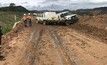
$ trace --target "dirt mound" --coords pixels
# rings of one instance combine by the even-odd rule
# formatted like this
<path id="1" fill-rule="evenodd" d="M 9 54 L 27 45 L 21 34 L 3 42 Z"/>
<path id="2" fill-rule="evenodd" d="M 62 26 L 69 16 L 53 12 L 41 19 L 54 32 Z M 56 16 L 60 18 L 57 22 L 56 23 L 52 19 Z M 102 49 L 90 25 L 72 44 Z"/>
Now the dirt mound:
<path id="1" fill-rule="evenodd" d="M 103 41 L 103 42 L 107 42 L 107 36 L 106 38 L 107 34 L 107 31 L 103 29 L 99 29 L 96 27 L 89 26 L 87 25 L 78 24 L 71 26 L 72 28 L 78 30 L 78 32 L 80 32 L 89 36 L 94 37 Z"/>
<path id="2" fill-rule="evenodd" d="M 19 64 L 21 60 L 22 61 L 21 59 L 25 56 L 22 56 L 25 54 L 25 50 L 27 51 L 29 48 L 27 50 L 26 49 L 26 47 L 29 42 L 28 41 L 30 37 L 31 32 L 32 33 L 31 29 L 32 31 L 33 27 L 29 27 L 25 28 L 23 27 L 22 23 L 19 23 L 17 26 L 8 33 L 3 36 L 3 43 L 2 41 L 3 44 L 2 49 L 2 53 L 6 60 L 2 61 L 0 61 L 0 65 L 16 65 L 14 64 L 19 65 L 21 64 Z"/>
<path id="3" fill-rule="evenodd" d="M 18 37 L 18 35 L 23 29 L 22 23 L 19 23 L 16 27 L 9 32 L 7 34 L 3 35 L 2 42 L 2 51 L 3 55 L 4 55 L 8 54 L 6 53 L 10 51 L 11 47 L 10 45 L 9 47 L 9 42 L 11 41 L 16 37 Z M 12 45 L 14 45 L 13 43 Z"/>
<path id="4" fill-rule="evenodd" d="M 12 41 L 10 40 L 14 37 L 17 37 L 19 32 L 21 32 L 23 30 L 23 26 L 22 23 L 19 23 L 16 27 L 9 32 L 3 36 L 3 42 L 2 43 L 4 44 L 10 41 Z M 5 41 L 4 42 L 4 40 L 5 40 Z"/>
<path id="5" fill-rule="evenodd" d="M 101 40 L 106 41 L 107 41 L 107 36 L 106 38 L 107 34 L 107 18 L 106 20 L 107 16 L 107 15 L 100 15 L 96 16 L 79 16 L 79 22 L 76 24 L 69 27 L 77 30 L 79 30 L 77 31 L 88 35 L 89 36 L 94 37 Z"/>
<path id="6" fill-rule="evenodd" d="M 86 24 L 90 26 L 96 27 L 100 29 L 104 29 L 107 25 L 107 18 L 106 20 L 107 16 L 107 15 L 100 15 L 96 16 L 79 16 L 79 23 L 82 24 Z"/>

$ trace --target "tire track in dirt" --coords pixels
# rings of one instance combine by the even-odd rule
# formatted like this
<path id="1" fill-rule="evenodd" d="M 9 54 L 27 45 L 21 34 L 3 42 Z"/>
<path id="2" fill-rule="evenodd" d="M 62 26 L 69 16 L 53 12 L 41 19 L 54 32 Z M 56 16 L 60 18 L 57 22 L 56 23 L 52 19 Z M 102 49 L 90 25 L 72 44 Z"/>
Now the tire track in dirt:
<path id="1" fill-rule="evenodd" d="M 57 54 L 59 54 L 61 59 L 63 63 L 63 65 L 74 65 L 78 65 L 74 63 L 76 62 L 73 62 L 73 60 L 71 56 L 72 56 L 68 49 L 65 48 L 65 46 L 63 46 L 58 38 L 58 37 L 55 32 L 56 31 L 51 30 L 50 32 L 50 36 L 51 34 L 53 41 L 54 39 L 54 43 L 57 48 L 57 50 L 59 53 Z"/>
<path id="2" fill-rule="evenodd" d="M 38 60 L 36 64 L 37 65 L 63 65 L 61 61 L 60 60 L 59 56 L 57 54 L 57 50 L 53 44 L 54 43 L 51 38 L 48 31 L 45 30 L 44 34 L 41 39 L 40 44 L 37 46 L 39 47 L 37 52 L 38 58 L 37 57 Z"/>
<path id="3" fill-rule="evenodd" d="M 30 53 L 26 55 L 29 56 L 29 57 L 33 55 L 34 55 L 34 56 L 33 60 L 30 58 L 28 58 L 30 62 L 33 61 L 33 64 L 34 65 L 62 65 L 62 61 L 61 63 L 58 54 L 57 56 L 56 50 L 54 45 L 50 43 L 53 43 L 49 35 L 47 34 L 50 33 L 46 31 L 42 32 L 41 32 L 41 28 L 43 30 L 47 30 L 45 27 L 40 25 L 39 27 L 37 26 L 35 27 L 39 30 L 37 31 L 36 29 L 36 34 L 34 35 L 32 39 L 30 39 L 30 44 L 31 42 L 30 47 L 31 48 L 33 49 L 29 51 L 26 53 Z M 27 62 L 28 64 L 26 65 L 32 65 L 32 64 Z M 41 36 L 40 32 L 41 33 L 43 34 Z M 32 55 L 29 55 L 30 54 Z"/>
<path id="4" fill-rule="evenodd" d="M 72 56 L 68 49 L 67 50 L 64 46 L 63 48 L 63 45 L 60 45 L 60 43 L 53 31 L 50 29 L 54 27 L 52 27 L 48 26 L 50 27 L 47 26 L 45 27 L 43 27 L 45 31 L 44 30 L 43 36 L 42 36 L 40 41 L 38 45 L 38 50 L 35 52 L 37 53 L 36 56 L 36 62 L 33 64 L 38 65 L 78 65 L 72 60 L 74 59 L 70 57 Z"/>
<path id="5" fill-rule="evenodd" d="M 34 26 L 30 28 L 31 31 L 33 31 L 30 36 L 28 41 L 27 41 L 28 43 L 26 44 L 26 46 L 25 46 L 25 51 L 24 51 L 23 57 L 21 58 L 20 65 L 25 65 L 26 64 L 26 65 L 32 65 L 34 63 L 34 60 L 35 60 L 35 54 L 34 54 L 35 49 L 34 49 L 34 45 L 37 45 L 35 44 L 35 41 L 37 41 L 39 37 L 39 33 L 41 29 L 40 30 L 38 29 L 40 27 L 36 24 L 37 27 L 35 28 L 35 26 Z M 38 27 L 38 28 L 37 27 Z M 23 60 L 24 59 L 24 60 Z"/>
<path id="6" fill-rule="evenodd" d="M 94 39 L 78 33 L 72 29 L 62 27 L 62 30 L 61 28 L 57 29 L 57 32 L 59 35 L 63 40 L 62 40 L 65 45 L 71 50 L 73 51 L 76 57 L 77 60 L 78 58 L 79 65 L 89 65 L 87 64 L 92 65 L 106 65 L 107 63 L 107 52 L 106 54 L 107 49 L 107 45 L 102 42 L 98 42 L 100 41 Z"/>

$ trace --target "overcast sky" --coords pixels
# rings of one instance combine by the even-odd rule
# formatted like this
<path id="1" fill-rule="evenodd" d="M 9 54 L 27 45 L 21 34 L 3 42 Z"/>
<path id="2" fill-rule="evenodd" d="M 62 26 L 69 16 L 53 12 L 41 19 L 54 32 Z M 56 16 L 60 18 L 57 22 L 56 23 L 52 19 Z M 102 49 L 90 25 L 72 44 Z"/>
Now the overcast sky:
<path id="1" fill-rule="evenodd" d="M 21 5 L 27 8 L 28 9 L 33 10 L 37 10 L 35 9 L 40 10 L 45 10 L 43 9 L 47 10 L 45 9 L 52 10 L 56 10 L 69 9 L 73 10 L 78 9 L 93 8 L 98 7 L 102 7 L 106 6 L 107 8 L 107 0 L 0 0 L 0 6 L 8 6 L 10 2 L 11 3 L 14 3 L 18 5 Z"/>

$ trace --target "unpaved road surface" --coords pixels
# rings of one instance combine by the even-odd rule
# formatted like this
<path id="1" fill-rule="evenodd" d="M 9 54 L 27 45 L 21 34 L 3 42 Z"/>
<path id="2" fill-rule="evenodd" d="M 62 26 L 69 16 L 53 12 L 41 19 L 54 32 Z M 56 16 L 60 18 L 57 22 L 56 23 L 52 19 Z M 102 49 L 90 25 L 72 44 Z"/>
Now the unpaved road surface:
<path id="1" fill-rule="evenodd" d="M 46 26 L 39 24 L 37 24 L 33 23 L 36 24 L 31 27 L 25 28 L 20 32 L 19 32 L 17 36 L 12 38 L 12 40 L 5 44 L 9 46 L 7 47 L 3 47 L 5 48 L 4 51 L 5 60 L 1 61 L 0 60 L 0 65 L 107 65 L 107 43 L 105 42 L 106 40 L 101 39 L 96 36 L 96 37 L 92 35 L 88 36 L 89 33 L 83 33 L 78 31 L 81 31 L 76 29 L 78 28 L 63 26 L 52 26 L 50 25 Z"/>

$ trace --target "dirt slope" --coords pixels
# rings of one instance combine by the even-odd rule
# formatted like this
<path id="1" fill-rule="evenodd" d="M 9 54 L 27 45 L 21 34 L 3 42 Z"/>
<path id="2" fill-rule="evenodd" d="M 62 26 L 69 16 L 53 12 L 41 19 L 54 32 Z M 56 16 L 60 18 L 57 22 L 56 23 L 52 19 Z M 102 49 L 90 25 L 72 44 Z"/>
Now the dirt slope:
<path id="1" fill-rule="evenodd" d="M 5 46 L 4 47 L 4 52 L 3 52 L 6 60 L 4 61 L 0 61 L 0 65 L 18 65 L 20 60 L 23 56 L 24 51 L 27 44 L 29 43 L 26 41 L 30 39 L 28 38 L 30 35 L 30 30 L 29 29 L 25 29 L 21 32 L 17 34 L 19 35 L 16 37 L 11 38 L 11 41 L 7 42 Z"/>
<path id="2" fill-rule="evenodd" d="M 70 50 L 72 51 L 70 52 L 72 52 L 74 56 L 76 61 L 77 61 L 78 65 L 106 65 L 107 63 L 107 51 L 106 53 L 107 49 L 107 45 L 104 43 L 97 40 L 93 38 L 91 38 L 83 34 L 81 34 L 76 31 L 71 29 L 67 29 L 67 28 L 64 30 L 61 29 L 63 28 L 59 28 L 58 30 L 58 34 L 62 39 L 63 45 L 64 43 L 66 47 Z"/>

